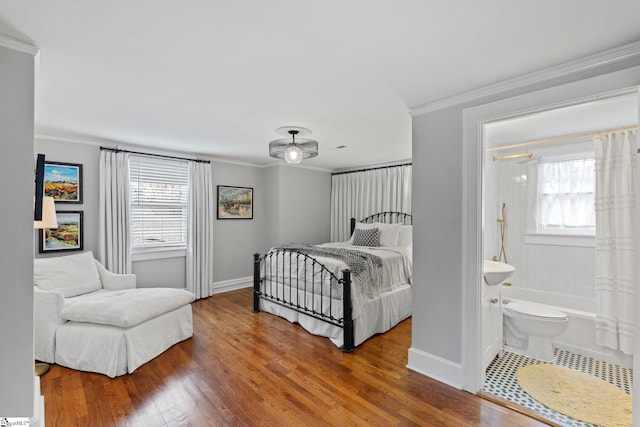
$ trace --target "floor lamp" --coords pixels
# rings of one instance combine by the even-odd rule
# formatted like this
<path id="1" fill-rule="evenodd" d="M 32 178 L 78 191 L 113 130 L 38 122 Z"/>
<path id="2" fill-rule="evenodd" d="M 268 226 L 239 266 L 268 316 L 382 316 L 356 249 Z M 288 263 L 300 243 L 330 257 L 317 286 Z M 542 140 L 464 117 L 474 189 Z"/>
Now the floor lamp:
<path id="1" fill-rule="evenodd" d="M 34 229 L 57 229 L 58 227 L 54 201 L 53 197 L 47 196 L 43 197 L 42 214 L 42 219 L 39 221 L 34 221 Z M 49 364 L 45 363 L 37 362 L 35 364 L 35 375 L 40 376 L 47 372 L 49 369 Z"/>

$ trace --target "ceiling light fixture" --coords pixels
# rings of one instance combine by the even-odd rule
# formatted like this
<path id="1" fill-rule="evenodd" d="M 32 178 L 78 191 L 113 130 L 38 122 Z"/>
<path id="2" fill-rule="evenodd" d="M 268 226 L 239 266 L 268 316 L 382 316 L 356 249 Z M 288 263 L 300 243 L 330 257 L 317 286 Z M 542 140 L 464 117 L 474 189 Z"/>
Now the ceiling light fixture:
<path id="1" fill-rule="evenodd" d="M 297 137 L 299 134 L 305 136 L 311 133 L 309 129 L 298 127 L 282 127 L 275 130 L 278 133 L 290 135 L 290 138 L 279 139 L 269 142 L 269 155 L 275 158 L 284 159 L 287 163 L 298 164 L 304 159 L 312 158 L 318 156 L 318 145 L 317 141 L 310 139 Z"/>

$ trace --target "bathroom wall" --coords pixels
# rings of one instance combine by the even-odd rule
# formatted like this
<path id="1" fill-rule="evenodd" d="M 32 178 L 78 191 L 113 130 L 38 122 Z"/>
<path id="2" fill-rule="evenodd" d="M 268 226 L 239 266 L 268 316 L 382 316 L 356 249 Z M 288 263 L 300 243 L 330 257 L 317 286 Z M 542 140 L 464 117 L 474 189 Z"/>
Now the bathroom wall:
<path id="1" fill-rule="evenodd" d="M 582 138 L 551 144 L 544 144 L 487 153 L 485 173 L 488 177 L 485 189 L 485 260 L 498 255 L 500 250 L 500 231 L 497 219 L 501 217 L 501 205 L 506 202 L 505 250 L 508 263 L 516 266 L 516 271 L 510 279 L 511 287 L 503 287 L 503 297 L 514 297 L 543 302 L 586 311 L 595 311 L 594 277 L 595 251 L 593 238 L 581 243 L 589 246 L 574 246 L 556 241 L 547 241 L 540 243 L 532 243 L 526 239 L 527 219 L 534 208 L 527 200 L 527 187 L 536 184 L 531 177 L 531 170 L 537 166 L 537 160 L 527 161 L 521 158 L 493 161 L 493 155 L 503 156 L 531 151 L 534 155 L 547 157 L 579 152 L 592 149 L 593 145 L 591 138 Z"/>
<path id="2" fill-rule="evenodd" d="M 497 219 L 501 217 L 500 210 L 501 203 L 500 190 L 500 186 L 499 163 L 492 160 L 494 153 L 490 152 L 485 157 L 483 172 L 483 214 L 482 218 L 483 236 L 483 259 L 491 260 L 494 256 L 498 258 L 500 245 L 499 230 L 497 226 Z"/>

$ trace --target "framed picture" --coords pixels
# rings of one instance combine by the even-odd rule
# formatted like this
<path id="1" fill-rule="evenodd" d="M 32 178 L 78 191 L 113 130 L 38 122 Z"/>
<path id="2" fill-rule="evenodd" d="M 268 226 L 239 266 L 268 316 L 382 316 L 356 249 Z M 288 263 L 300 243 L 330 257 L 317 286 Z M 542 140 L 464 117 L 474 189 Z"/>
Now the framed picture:
<path id="1" fill-rule="evenodd" d="M 217 185 L 217 198 L 218 202 L 217 211 L 217 219 L 253 219 L 253 188 L 227 186 Z"/>
<path id="2" fill-rule="evenodd" d="M 82 194 L 82 165 L 79 164 L 45 161 L 44 174 L 44 195 L 53 197 L 56 203 L 63 203 L 78 204 L 83 203 Z"/>
<path id="3" fill-rule="evenodd" d="M 57 211 L 56 216 L 58 225 L 58 229 L 43 229 L 40 234 L 39 243 L 39 253 L 45 253 L 65 251 L 83 250 L 83 211 Z"/>

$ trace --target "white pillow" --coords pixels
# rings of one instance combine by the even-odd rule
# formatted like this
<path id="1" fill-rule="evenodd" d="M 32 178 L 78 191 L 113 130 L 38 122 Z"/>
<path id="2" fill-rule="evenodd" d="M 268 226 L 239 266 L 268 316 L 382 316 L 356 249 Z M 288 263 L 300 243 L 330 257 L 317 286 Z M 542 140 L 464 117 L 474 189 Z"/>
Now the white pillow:
<path id="1" fill-rule="evenodd" d="M 380 246 L 389 246 L 393 247 L 398 246 L 398 237 L 401 225 L 403 224 L 387 224 L 378 222 L 369 224 L 358 222 L 356 224 L 356 229 L 367 229 L 378 228 L 380 232 L 379 236 L 379 242 Z M 350 240 L 351 244 L 353 241 L 353 235 Z"/>
<path id="2" fill-rule="evenodd" d="M 398 245 L 396 246 L 403 247 L 412 247 L 412 226 L 410 225 L 402 225 L 399 232 L 398 239 Z"/>
<path id="3" fill-rule="evenodd" d="M 59 291 L 66 297 L 72 297 L 102 289 L 101 283 L 93 255 L 91 251 L 87 251 L 82 253 L 52 258 L 38 258 L 34 259 L 34 284 L 42 290 L 49 291 Z"/>

